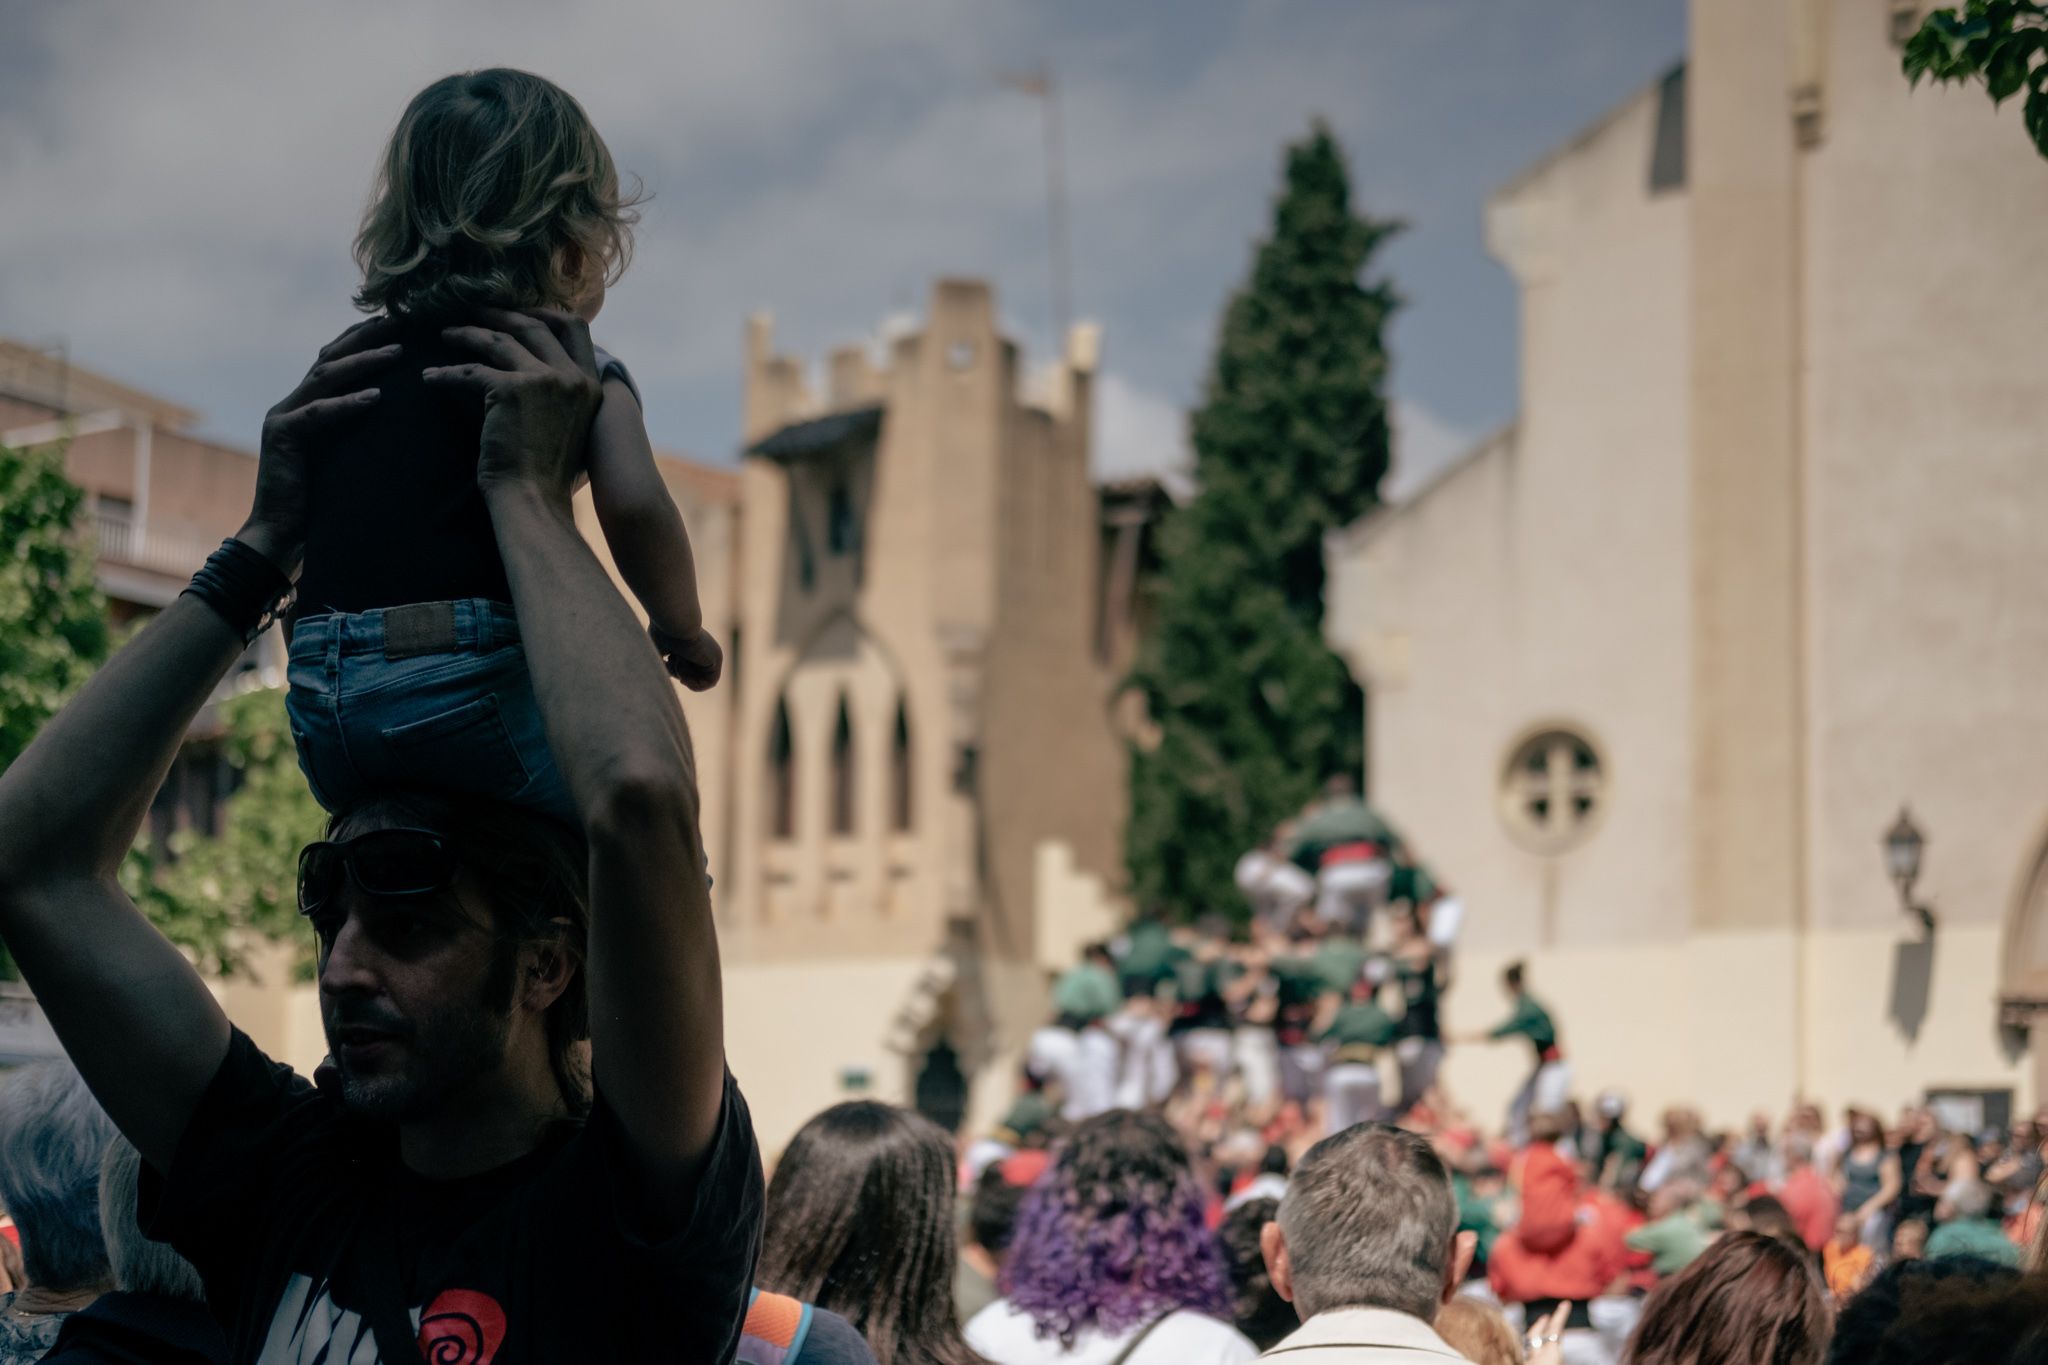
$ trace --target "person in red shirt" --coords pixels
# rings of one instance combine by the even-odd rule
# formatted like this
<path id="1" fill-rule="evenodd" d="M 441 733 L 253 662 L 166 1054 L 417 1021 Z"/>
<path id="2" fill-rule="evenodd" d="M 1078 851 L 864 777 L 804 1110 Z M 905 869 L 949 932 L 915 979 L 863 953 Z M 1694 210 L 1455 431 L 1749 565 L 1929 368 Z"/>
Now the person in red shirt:
<path id="1" fill-rule="evenodd" d="M 1532 1305 L 1531 1316 L 1566 1300 L 1575 1302 L 1574 1319 L 1583 1315 L 1586 1302 L 1604 1293 L 1624 1267 L 1626 1226 L 1606 1209 L 1592 1210 L 1581 1222 L 1582 1186 L 1578 1166 L 1555 1149 L 1554 1115 L 1532 1117 L 1533 1144 L 1517 1159 L 1521 1213 L 1518 1224 L 1495 1241 L 1488 1260 L 1488 1282 L 1502 1302 Z"/>
<path id="2" fill-rule="evenodd" d="M 1792 1136 L 1784 1144 L 1785 1176 L 1778 1191 L 1778 1199 L 1791 1217 L 1801 1239 L 1810 1251 L 1819 1254 L 1832 1238 L 1840 1208 L 1839 1200 L 1828 1180 L 1815 1168 L 1812 1144 L 1804 1137 Z"/>

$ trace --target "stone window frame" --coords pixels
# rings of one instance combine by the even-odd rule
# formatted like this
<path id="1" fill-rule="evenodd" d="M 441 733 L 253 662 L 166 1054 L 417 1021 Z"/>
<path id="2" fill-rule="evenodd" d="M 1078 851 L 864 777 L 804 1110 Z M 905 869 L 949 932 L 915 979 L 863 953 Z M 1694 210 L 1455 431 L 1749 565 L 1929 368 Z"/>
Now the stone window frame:
<path id="1" fill-rule="evenodd" d="M 1510 741 L 1496 776 L 1496 804 L 1505 832 L 1518 847 L 1538 855 L 1557 856 L 1580 848 L 1599 830 L 1613 801 L 1613 775 L 1603 747 L 1586 726 L 1569 720 L 1551 720 L 1525 727 Z M 1559 824 L 1546 812 L 1538 814 L 1537 801 L 1556 802 L 1562 795 L 1575 805 L 1584 802 L 1584 813 L 1569 824 Z M 1540 778 L 1531 767 L 1530 759 L 1541 756 L 1546 763 Z M 1538 784 L 1548 784 L 1549 790 L 1537 793 Z"/>

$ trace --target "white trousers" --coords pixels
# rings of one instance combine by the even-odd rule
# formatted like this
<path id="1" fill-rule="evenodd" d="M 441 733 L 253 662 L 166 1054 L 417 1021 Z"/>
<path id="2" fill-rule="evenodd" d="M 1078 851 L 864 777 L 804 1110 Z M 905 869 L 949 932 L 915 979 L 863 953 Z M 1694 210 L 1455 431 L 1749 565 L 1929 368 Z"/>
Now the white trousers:
<path id="1" fill-rule="evenodd" d="M 1445 1046 L 1440 1040 L 1410 1037 L 1401 1040 L 1396 1047 L 1396 1056 L 1399 1063 L 1401 1083 L 1400 1104 L 1403 1111 L 1411 1108 L 1423 1098 L 1434 1084 L 1445 1056 Z"/>
<path id="2" fill-rule="evenodd" d="M 1324 922 L 1339 925 L 1351 934 L 1363 938 L 1372 913 L 1382 902 L 1391 876 L 1391 869 L 1384 859 L 1362 859 L 1326 865 L 1317 874 L 1317 914 Z"/>
<path id="3" fill-rule="evenodd" d="M 1360 1123 L 1383 1120 L 1389 1115 L 1383 1102 L 1380 1075 L 1375 1066 L 1357 1062 L 1339 1062 L 1329 1067 L 1324 1074 L 1325 1125 L 1327 1133 L 1336 1134 Z"/>
<path id="4" fill-rule="evenodd" d="M 1509 1114 L 1509 1130 L 1511 1143 L 1518 1148 L 1529 1141 L 1529 1119 L 1532 1113 L 1552 1113 L 1562 1110 L 1569 1097 L 1571 1078 L 1570 1063 L 1561 1059 L 1541 1063 L 1529 1076 L 1514 1098 Z"/>
<path id="5" fill-rule="evenodd" d="M 1237 1073 L 1242 1079 L 1246 1103 L 1252 1108 L 1262 1108 L 1276 1103 L 1280 1095 L 1280 1075 L 1277 1043 L 1272 1028 L 1243 1024 L 1232 1034 L 1232 1047 Z"/>

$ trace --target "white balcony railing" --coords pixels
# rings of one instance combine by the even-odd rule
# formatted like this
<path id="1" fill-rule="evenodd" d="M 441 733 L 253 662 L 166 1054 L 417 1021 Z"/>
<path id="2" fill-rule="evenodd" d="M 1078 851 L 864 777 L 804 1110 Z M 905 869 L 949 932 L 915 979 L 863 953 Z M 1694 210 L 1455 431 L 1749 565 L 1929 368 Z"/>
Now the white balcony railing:
<path id="1" fill-rule="evenodd" d="M 127 517 L 100 512 L 93 515 L 92 521 L 98 554 L 102 560 L 167 575 L 181 577 L 196 572 L 219 542 L 185 532 L 137 524 Z"/>

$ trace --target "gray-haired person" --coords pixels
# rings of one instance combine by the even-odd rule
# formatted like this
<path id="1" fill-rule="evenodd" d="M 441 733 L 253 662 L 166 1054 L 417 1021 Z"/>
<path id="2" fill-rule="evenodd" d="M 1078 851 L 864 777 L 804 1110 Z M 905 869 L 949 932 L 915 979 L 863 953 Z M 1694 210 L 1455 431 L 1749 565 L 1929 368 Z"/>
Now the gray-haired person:
<path id="1" fill-rule="evenodd" d="M 1458 1232 L 1455 1200 L 1447 1171 L 1426 1140 L 1385 1124 L 1367 1123 L 1342 1131 L 1315 1144 L 1296 1168 L 1274 1221 L 1262 1229 L 1261 1246 L 1274 1289 L 1293 1304 L 1304 1325 L 1266 1353 L 1295 1365 L 1372 1365 L 1465 1359 L 1438 1336 L 1432 1325 L 1437 1309 L 1455 1293 L 1474 1252 L 1475 1234 Z"/>
<path id="2" fill-rule="evenodd" d="M 19 1228 L 26 1285 L 0 1301 L 0 1365 L 27 1365 L 45 1356 L 68 1316 L 88 1306 L 110 1287 L 111 1275 L 99 1217 L 99 1156 L 116 1131 L 71 1064 L 52 1062 L 23 1068 L 0 1082 L 0 1200 Z"/>
<path id="3" fill-rule="evenodd" d="M 100 1163 L 99 1212 L 115 1288 L 66 1320 L 44 1361 L 75 1365 L 224 1365 L 228 1358 L 226 1340 L 207 1307 L 199 1273 L 169 1245 L 146 1238 L 137 1222 L 137 1196 L 142 1164 L 138 1151 L 118 1136 L 107 1144 Z"/>

